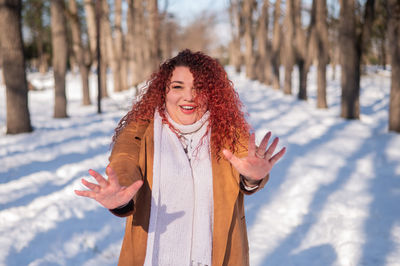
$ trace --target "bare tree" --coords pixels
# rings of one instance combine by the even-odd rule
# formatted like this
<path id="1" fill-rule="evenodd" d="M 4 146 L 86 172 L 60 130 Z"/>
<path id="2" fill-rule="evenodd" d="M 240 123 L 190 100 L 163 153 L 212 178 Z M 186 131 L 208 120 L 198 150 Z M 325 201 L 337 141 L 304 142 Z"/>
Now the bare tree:
<path id="1" fill-rule="evenodd" d="M 68 49 L 67 44 L 67 34 L 65 14 L 65 6 L 63 0 L 52 0 L 51 3 L 51 25 L 52 39 L 53 59 L 52 61 L 54 73 L 55 94 L 54 111 L 54 118 L 63 118 L 67 117 L 67 111 L 66 84 L 65 79 L 67 68 Z"/>
<path id="2" fill-rule="evenodd" d="M 95 10 L 94 1 L 92 0 L 84 0 L 84 5 L 85 15 L 88 33 L 89 41 L 89 45 L 91 54 L 91 58 L 95 59 L 96 57 L 96 14 Z"/>
<path id="3" fill-rule="evenodd" d="M 341 76 L 342 98 L 341 116 L 347 118 L 359 118 L 359 79 L 360 71 L 357 60 L 359 60 L 356 48 L 356 32 L 355 9 L 355 0 L 341 0 L 340 19 L 340 24 L 339 28 L 340 40 L 339 42 L 340 48 Z"/>
<path id="4" fill-rule="evenodd" d="M 96 16 L 99 15 L 100 22 L 102 21 L 102 13 L 101 2 L 99 2 L 99 7 L 96 13 L 95 2 L 103 0 L 97 0 L 95 1 L 91 0 L 84 0 L 84 5 L 86 20 L 87 27 L 88 31 L 89 43 L 91 57 L 96 64 L 98 64 L 97 59 L 97 35 Z M 101 98 L 108 97 L 107 86 L 107 57 L 105 53 L 106 49 L 106 45 L 105 41 L 104 34 L 100 34 L 101 38 L 100 39 L 100 43 L 99 47 L 101 52 L 100 73 L 100 78 Z M 100 24 L 100 32 L 102 32 L 102 23 L 98 23 Z"/>
<path id="5" fill-rule="evenodd" d="M 117 72 L 115 74 L 120 73 L 118 78 L 120 83 L 120 90 L 128 90 L 127 79 L 127 62 L 124 58 L 125 52 L 124 40 L 124 36 L 122 28 L 122 0 L 117 0 L 113 3 L 115 3 L 115 24 L 114 28 L 115 36 L 115 49 L 114 47 L 115 54 L 116 68 Z"/>
<path id="6" fill-rule="evenodd" d="M 311 17 L 307 32 L 302 26 L 302 20 L 301 15 L 302 9 L 301 4 L 301 0 L 295 0 L 294 9 L 295 35 L 295 50 L 296 62 L 298 66 L 299 72 L 299 85 L 298 98 L 302 100 L 307 100 L 307 80 L 309 69 L 311 65 L 314 58 L 313 53 L 313 49 L 315 36 L 315 22 L 316 18 L 315 13 L 316 12 L 315 3 L 313 2 L 311 13 Z"/>
<path id="7" fill-rule="evenodd" d="M 317 70 L 317 108 L 328 108 L 326 97 L 326 67 L 329 61 L 329 43 L 328 36 L 327 17 L 327 13 L 326 0 L 319 0 L 321 1 L 314 0 L 312 4 L 316 4 L 316 36 L 315 34 L 317 56 L 316 57 L 318 61 Z"/>
<path id="8" fill-rule="evenodd" d="M 116 52 L 114 46 L 114 42 L 112 34 L 112 28 L 110 20 L 110 8 L 107 0 L 101 0 L 102 5 L 101 26 L 101 36 L 103 52 L 104 66 L 110 66 L 112 71 L 113 79 L 114 91 L 121 91 L 120 71 L 120 67 L 117 61 Z M 108 94 L 106 91 L 104 96 L 107 98 Z M 106 78 L 106 71 L 104 75 Z"/>
<path id="9" fill-rule="evenodd" d="M 253 18 L 253 14 L 256 7 L 257 2 L 254 0 L 244 0 L 243 5 L 244 32 L 245 50 L 244 56 L 246 69 L 246 76 L 251 79 L 256 79 L 255 72 L 255 64 L 254 41 Z"/>
<path id="10" fill-rule="evenodd" d="M 163 9 L 159 11 L 159 22 L 160 24 L 159 29 L 160 55 L 160 59 L 161 61 L 165 61 L 167 59 L 172 57 L 173 41 L 174 36 L 173 36 L 176 32 L 176 24 L 174 24 L 173 18 L 173 14 L 169 13 L 168 12 L 168 7 L 169 1 L 164 1 L 164 5 Z"/>
<path id="11" fill-rule="evenodd" d="M 25 71 L 25 61 L 23 51 L 23 46 L 21 26 L 21 13 L 22 5 L 21 1 L 0 0 L 0 46 L 3 72 L 6 88 L 6 95 L 7 113 L 6 120 L 7 134 L 14 134 L 32 131 L 28 106 L 28 93 L 26 76 Z"/>
<path id="12" fill-rule="evenodd" d="M 374 6 L 374 0 L 367 0 L 365 5 L 364 20 L 360 26 L 361 28 L 357 33 L 356 28 L 356 14 L 355 10 L 356 0 L 341 0 L 339 35 L 340 35 L 340 50 L 341 72 L 341 84 L 342 88 L 341 107 L 341 117 L 349 119 L 359 119 L 360 111 L 359 97 L 360 85 L 360 68 L 362 52 L 367 46 L 372 26 Z"/>
<path id="13" fill-rule="evenodd" d="M 145 65 L 145 59 L 149 57 L 145 55 L 146 51 L 145 47 L 146 43 L 146 38 L 145 31 L 146 25 L 144 17 L 144 0 L 135 0 L 132 4 L 131 10 L 131 14 L 133 24 L 131 33 L 133 42 L 131 46 L 132 50 L 133 59 L 131 63 L 131 71 L 133 75 L 132 80 L 132 85 L 137 86 L 141 82 L 146 79 L 147 74 L 142 67 Z"/>
<path id="14" fill-rule="evenodd" d="M 391 63 L 391 90 L 390 95 L 389 118 L 389 129 L 400 133 L 400 2 L 396 0 L 387 0 L 388 24 L 388 29 L 389 47 Z"/>
<path id="15" fill-rule="evenodd" d="M 95 0 L 99 1 L 96 7 L 96 16 L 98 16 L 99 22 L 99 31 L 97 32 L 99 35 L 99 41 L 96 46 L 99 45 L 100 51 L 100 65 L 99 69 L 100 73 L 100 78 L 101 98 L 105 98 L 109 97 L 108 93 L 107 78 L 107 70 L 110 65 L 110 62 L 113 55 L 109 54 L 112 52 L 108 48 L 110 47 L 108 38 L 109 34 L 109 30 L 107 28 L 109 27 L 108 14 L 104 14 L 104 2 L 107 0 Z"/>
<path id="16" fill-rule="evenodd" d="M 337 70 L 336 66 L 340 63 L 339 38 L 339 19 L 334 15 L 337 14 L 337 4 L 332 2 L 331 2 L 329 6 L 328 17 L 327 19 L 328 23 L 328 27 L 329 49 L 329 56 L 330 60 L 329 61 L 331 68 L 331 79 L 334 80 L 336 79 L 336 74 Z"/>
<path id="17" fill-rule="evenodd" d="M 281 11 L 280 8 L 281 2 L 280 0 L 276 0 L 274 6 L 273 21 L 274 19 L 273 26 L 272 49 L 271 53 L 272 53 L 271 57 L 272 73 L 272 84 L 274 89 L 279 90 L 280 88 L 280 70 L 279 72 L 280 64 L 280 56 L 281 46 L 282 32 L 280 22 L 280 15 Z"/>
<path id="18" fill-rule="evenodd" d="M 78 8 L 76 0 L 69 0 L 69 21 L 71 26 L 72 44 L 72 49 L 78 64 L 82 82 L 82 105 L 90 105 L 91 103 L 90 99 L 89 84 L 89 72 L 90 64 L 87 64 L 86 59 L 88 53 L 85 52 L 85 48 L 82 42 L 81 31 L 81 27 L 79 18 L 78 13 Z"/>
<path id="19" fill-rule="evenodd" d="M 160 35 L 161 41 L 160 40 L 161 46 L 162 60 L 164 61 L 167 59 L 172 57 L 173 53 L 173 49 L 176 48 L 175 45 L 175 41 L 178 37 L 178 30 L 179 26 L 174 20 L 174 19 L 173 15 L 168 13 L 165 10 L 163 13 L 162 11 L 161 28 L 160 32 L 161 31 Z"/>
<path id="20" fill-rule="evenodd" d="M 271 45 L 268 34 L 269 30 L 269 0 L 264 0 L 261 10 L 261 13 L 258 19 L 257 30 L 257 36 L 258 46 L 257 44 L 258 52 L 255 72 L 258 80 L 270 86 L 271 82 Z"/>
<path id="21" fill-rule="evenodd" d="M 126 49 L 125 50 L 125 59 L 129 73 L 127 81 L 128 87 L 134 85 L 135 81 L 134 81 L 136 65 L 137 63 L 135 59 L 135 43 L 136 45 L 135 36 L 135 13 L 134 4 L 133 0 L 127 0 L 128 7 L 127 14 L 126 22 L 127 26 L 127 34 L 125 40 Z"/>
<path id="22" fill-rule="evenodd" d="M 179 45 L 176 47 L 180 50 L 187 48 L 196 51 L 202 51 L 206 53 L 211 53 L 211 46 L 214 40 L 213 39 L 212 29 L 216 22 L 217 16 L 212 12 L 203 12 L 197 16 L 183 29 L 179 35 Z"/>
<path id="23" fill-rule="evenodd" d="M 373 25 L 372 35 L 371 37 L 374 42 L 377 49 L 377 60 L 384 70 L 386 68 L 388 51 L 387 53 L 387 44 L 388 38 L 387 34 L 388 26 L 388 14 L 386 6 L 387 0 L 378 0 L 375 5 L 376 10 L 375 11 L 376 16 Z"/>
<path id="24" fill-rule="evenodd" d="M 284 27 L 285 31 L 284 36 L 285 36 L 284 45 L 284 59 L 283 57 L 284 63 L 285 72 L 284 79 L 284 86 L 283 90 L 285 94 L 292 94 L 292 73 L 295 60 L 294 42 L 295 38 L 295 31 L 294 0 L 286 0 L 286 14 L 284 20 Z"/>
<path id="25" fill-rule="evenodd" d="M 37 54 L 37 67 L 40 73 L 46 73 L 49 67 L 48 60 L 50 57 L 49 52 L 45 48 L 46 45 L 49 44 L 50 40 L 48 32 L 48 27 L 45 27 L 44 16 L 47 15 L 47 6 L 45 0 L 25 0 L 23 4 L 23 18 L 25 26 L 28 28 L 33 42 L 34 42 Z"/>
<path id="26" fill-rule="evenodd" d="M 229 47 L 229 57 L 230 63 L 235 69 L 237 73 L 239 72 L 242 64 L 242 55 L 240 47 L 241 47 L 241 40 L 244 30 L 243 20 L 242 15 L 243 15 L 242 6 L 243 4 L 241 0 L 230 0 L 229 13 L 231 29 L 231 34 L 232 38 Z"/>
<path id="27" fill-rule="evenodd" d="M 152 73 L 157 67 L 160 63 L 161 58 L 160 39 L 159 37 L 160 33 L 160 21 L 157 0 L 147 0 L 148 11 L 149 39 L 148 45 L 149 51 L 149 56 L 148 61 L 146 64 L 149 68 L 149 73 Z"/>

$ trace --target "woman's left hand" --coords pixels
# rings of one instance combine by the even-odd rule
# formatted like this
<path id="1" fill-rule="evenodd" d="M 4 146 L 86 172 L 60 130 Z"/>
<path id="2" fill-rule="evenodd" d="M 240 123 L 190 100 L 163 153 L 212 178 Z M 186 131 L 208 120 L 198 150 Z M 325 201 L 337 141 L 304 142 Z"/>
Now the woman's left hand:
<path id="1" fill-rule="evenodd" d="M 234 155 L 231 151 L 224 149 L 223 152 L 224 155 L 236 169 L 240 174 L 246 177 L 247 181 L 256 182 L 266 177 L 276 162 L 285 154 L 286 148 L 282 148 L 280 151 L 273 155 L 279 141 L 279 138 L 275 138 L 270 146 L 267 149 L 268 142 L 271 136 L 271 132 L 268 132 L 263 138 L 261 142 L 259 147 L 256 146 L 255 141 L 255 133 L 251 134 L 249 138 L 248 153 L 248 157 L 239 158 Z"/>

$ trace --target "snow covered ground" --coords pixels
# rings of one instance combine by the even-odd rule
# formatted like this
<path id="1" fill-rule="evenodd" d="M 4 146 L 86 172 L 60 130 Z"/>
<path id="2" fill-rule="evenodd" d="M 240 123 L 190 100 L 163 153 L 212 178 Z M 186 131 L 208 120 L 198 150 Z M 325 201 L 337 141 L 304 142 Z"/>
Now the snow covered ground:
<path id="1" fill-rule="evenodd" d="M 400 265 L 400 134 L 388 133 L 387 126 L 390 79 L 388 72 L 371 72 L 361 80 L 361 121 L 347 121 L 339 118 L 340 100 L 339 80 L 328 80 L 328 110 L 316 110 L 315 70 L 311 71 L 309 78 L 309 101 L 299 102 L 295 96 L 287 96 L 255 81 L 251 81 L 227 69 L 247 109 L 250 121 L 259 139 L 268 129 L 281 138 L 281 145 L 287 146 L 287 154 L 273 169 L 270 182 L 264 190 L 246 198 L 246 211 L 250 248 L 251 265 L 287 266 L 296 265 L 303 266 Z M 80 177 L 88 178 L 88 168 L 103 172 L 107 162 L 110 140 L 117 122 L 128 109 L 133 97 L 133 91 L 114 94 L 103 102 L 103 114 L 97 115 L 95 106 L 81 107 L 79 76 L 70 73 L 67 78 L 68 111 L 70 119 L 53 119 L 53 97 L 51 75 L 42 76 L 32 72 L 28 79 L 43 91 L 29 91 L 29 104 L 34 132 L 12 136 L 5 135 L 5 88 L 0 86 L 0 265 L 116 265 L 124 229 L 124 220 L 113 216 L 93 201 L 75 196 L 73 190 L 80 187 Z M 92 97 L 96 95 L 93 86 Z M 294 76 L 294 88 L 297 80 Z"/>

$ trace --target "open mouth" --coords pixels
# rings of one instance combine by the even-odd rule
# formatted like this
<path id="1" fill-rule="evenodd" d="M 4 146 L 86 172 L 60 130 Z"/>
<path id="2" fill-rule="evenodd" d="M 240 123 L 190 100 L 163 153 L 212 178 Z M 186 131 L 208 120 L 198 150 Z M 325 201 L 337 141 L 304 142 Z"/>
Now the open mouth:
<path id="1" fill-rule="evenodd" d="M 190 114 L 194 112 L 196 108 L 196 106 L 186 105 L 180 105 L 181 111 L 186 114 Z"/>

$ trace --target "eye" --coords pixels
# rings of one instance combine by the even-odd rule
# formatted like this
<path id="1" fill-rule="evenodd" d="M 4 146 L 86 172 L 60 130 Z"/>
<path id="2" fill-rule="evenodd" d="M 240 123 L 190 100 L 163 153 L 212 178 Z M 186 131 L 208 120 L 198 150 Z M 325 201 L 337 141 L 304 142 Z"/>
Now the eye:
<path id="1" fill-rule="evenodd" d="M 179 85 L 175 85 L 171 87 L 173 88 L 171 89 L 181 89 L 184 87 Z"/>

